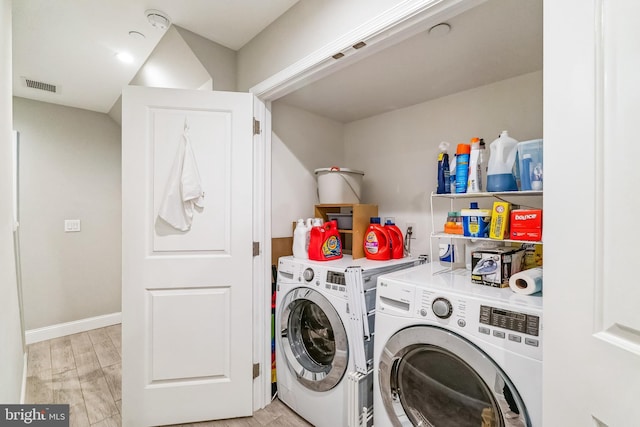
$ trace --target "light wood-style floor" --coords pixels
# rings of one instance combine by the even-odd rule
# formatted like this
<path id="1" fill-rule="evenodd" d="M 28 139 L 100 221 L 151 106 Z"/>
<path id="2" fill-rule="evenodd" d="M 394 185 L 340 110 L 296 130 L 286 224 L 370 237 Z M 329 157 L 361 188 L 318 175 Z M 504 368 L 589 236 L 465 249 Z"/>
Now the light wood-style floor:
<path id="1" fill-rule="evenodd" d="M 26 403 L 61 403 L 70 405 L 70 427 L 121 427 L 121 329 L 120 324 L 32 344 L 28 346 L 28 357 Z M 311 426 L 276 398 L 270 405 L 254 413 L 252 417 L 187 424 L 173 427 L 291 427 Z"/>

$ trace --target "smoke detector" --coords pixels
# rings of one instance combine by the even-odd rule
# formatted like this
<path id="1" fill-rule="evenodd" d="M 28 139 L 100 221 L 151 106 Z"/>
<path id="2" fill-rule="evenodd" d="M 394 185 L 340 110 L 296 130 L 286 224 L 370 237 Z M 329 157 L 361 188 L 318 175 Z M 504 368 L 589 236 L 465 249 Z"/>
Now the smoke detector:
<path id="1" fill-rule="evenodd" d="M 169 16 L 163 12 L 158 10 L 150 9 L 145 11 L 146 16 L 149 23 L 153 27 L 161 30 L 165 30 L 171 23 Z"/>

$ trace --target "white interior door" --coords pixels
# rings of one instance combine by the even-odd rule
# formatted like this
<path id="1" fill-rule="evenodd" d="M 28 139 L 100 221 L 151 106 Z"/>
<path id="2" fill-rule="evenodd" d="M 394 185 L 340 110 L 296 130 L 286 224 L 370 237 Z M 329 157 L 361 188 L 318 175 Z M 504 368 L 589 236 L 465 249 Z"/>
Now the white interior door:
<path id="1" fill-rule="evenodd" d="M 252 414 L 252 198 L 253 176 L 252 150 L 253 96 L 245 93 L 194 91 L 135 87 L 129 86 L 123 91 L 122 154 L 123 239 L 123 345 L 122 414 L 123 426 L 137 427 L 246 416 Z M 186 212 L 192 212 L 190 229 L 178 230 L 158 215 L 164 202 L 173 215 L 184 215 L 185 207 L 181 200 L 166 196 L 171 189 L 186 198 L 190 190 L 205 193 L 198 206 L 186 205 Z M 182 137 L 187 126 L 189 143 Z M 189 222 L 188 215 L 181 220 Z"/>
<path id="2" fill-rule="evenodd" d="M 640 289 L 638 277 L 640 229 L 636 220 L 640 207 L 638 195 L 640 147 L 637 126 L 640 115 L 640 27 L 636 24 L 640 11 L 640 3 L 635 0 L 549 0 L 544 2 L 544 149 L 545 181 L 544 208 L 544 282 L 545 316 L 543 415 L 545 426 L 629 426 L 640 423 Z"/>

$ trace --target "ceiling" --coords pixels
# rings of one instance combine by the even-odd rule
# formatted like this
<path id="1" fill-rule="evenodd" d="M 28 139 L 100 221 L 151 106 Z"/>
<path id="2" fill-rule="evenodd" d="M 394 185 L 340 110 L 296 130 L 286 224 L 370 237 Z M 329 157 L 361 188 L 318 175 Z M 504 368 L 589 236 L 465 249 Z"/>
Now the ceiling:
<path id="1" fill-rule="evenodd" d="M 345 123 L 393 110 L 542 69 L 543 49 L 543 31 L 542 0 L 491 0 L 446 21 L 452 29 L 445 35 L 429 34 L 428 29 L 404 41 L 363 59 L 283 97 L 279 101 Z"/>
<path id="2" fill-rule="evenodd" d="M 108 113 L 121 92 L 122 87 L 128 84 L 165 32 L 148 24 L 146 9 L 158 9 L 166 13 L 174 24 L 236 51 L 299 0 L 292 0 L 114 0 L 21 0 L 13 2 L 14 95 L 22 97 Z M 542 0 L 490 0 L 446 21 L 452 29 L 445 35 L 428 34 L 429 28 L 397 44 L 374 54 L 367 54 L 366 46 L 358 53 L 364 58 L 284 97 L 280 101 L 345 123 L 542 69 Z M 57 85 L 57 94 L 26 87 L 23 77 Z M 125 49 L 135 57 L 132 63 L 124 64 L 116 60 L 115 54 Z M 140 31 L 145 38 L 131 38 L 128 31 Z"/>
<path id="3" fill-rule="evenodd" d="M 129 83 L 166 31 L 150 26 L 145 11 L 149 9 L 160 10 L 169 16 L 172 23 L 236 51 L 295 4 L 298 0 L 98 0 L 15 0 L 12 5 L 13 21 L 13 92 L 15 96 L 103 112 L 108 112 L 121 93 L 121 88 Z M 26 87 L 24 78 L 56 86 L 56 93 Z M 124 51 L 133 55 L 133 62 L 126 64 L 118 61 L 114 55 Z M 129 36 L 130 30 L 144 34 L 143 38 Z"/>

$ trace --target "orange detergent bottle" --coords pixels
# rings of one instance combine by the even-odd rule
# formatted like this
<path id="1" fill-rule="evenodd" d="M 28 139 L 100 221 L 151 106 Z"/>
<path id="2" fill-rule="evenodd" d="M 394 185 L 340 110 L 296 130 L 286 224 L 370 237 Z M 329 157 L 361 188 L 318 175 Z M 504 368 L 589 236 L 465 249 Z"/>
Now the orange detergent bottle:
<path id="1" fill-rule="evenodd" d="M 363 243 L 365 255 L 367 259 L 378 260 L 387 260 L 391 259 L 391 240 L 388 232 L 380 223 L 380 217 L 371 217 L 369 226 L 366 232 Z"/>
<path id="2" fill-rule="evenodd" d="M 390 237 L 391 243 L 391 259 L 399 259 L 403 258 L 404 254 L 403 238 L 401 230 L 390 220 L 386 220 L 384 227 L 387 231 Z"/>
<path id="3" fill-rule="evenodd" d="M 336 219 L 319 226 L 315 226 L 311 229 L 308 254 L 310 260 L 323 261 L 333 260 L 342 258 L 342 245 Z"/>

